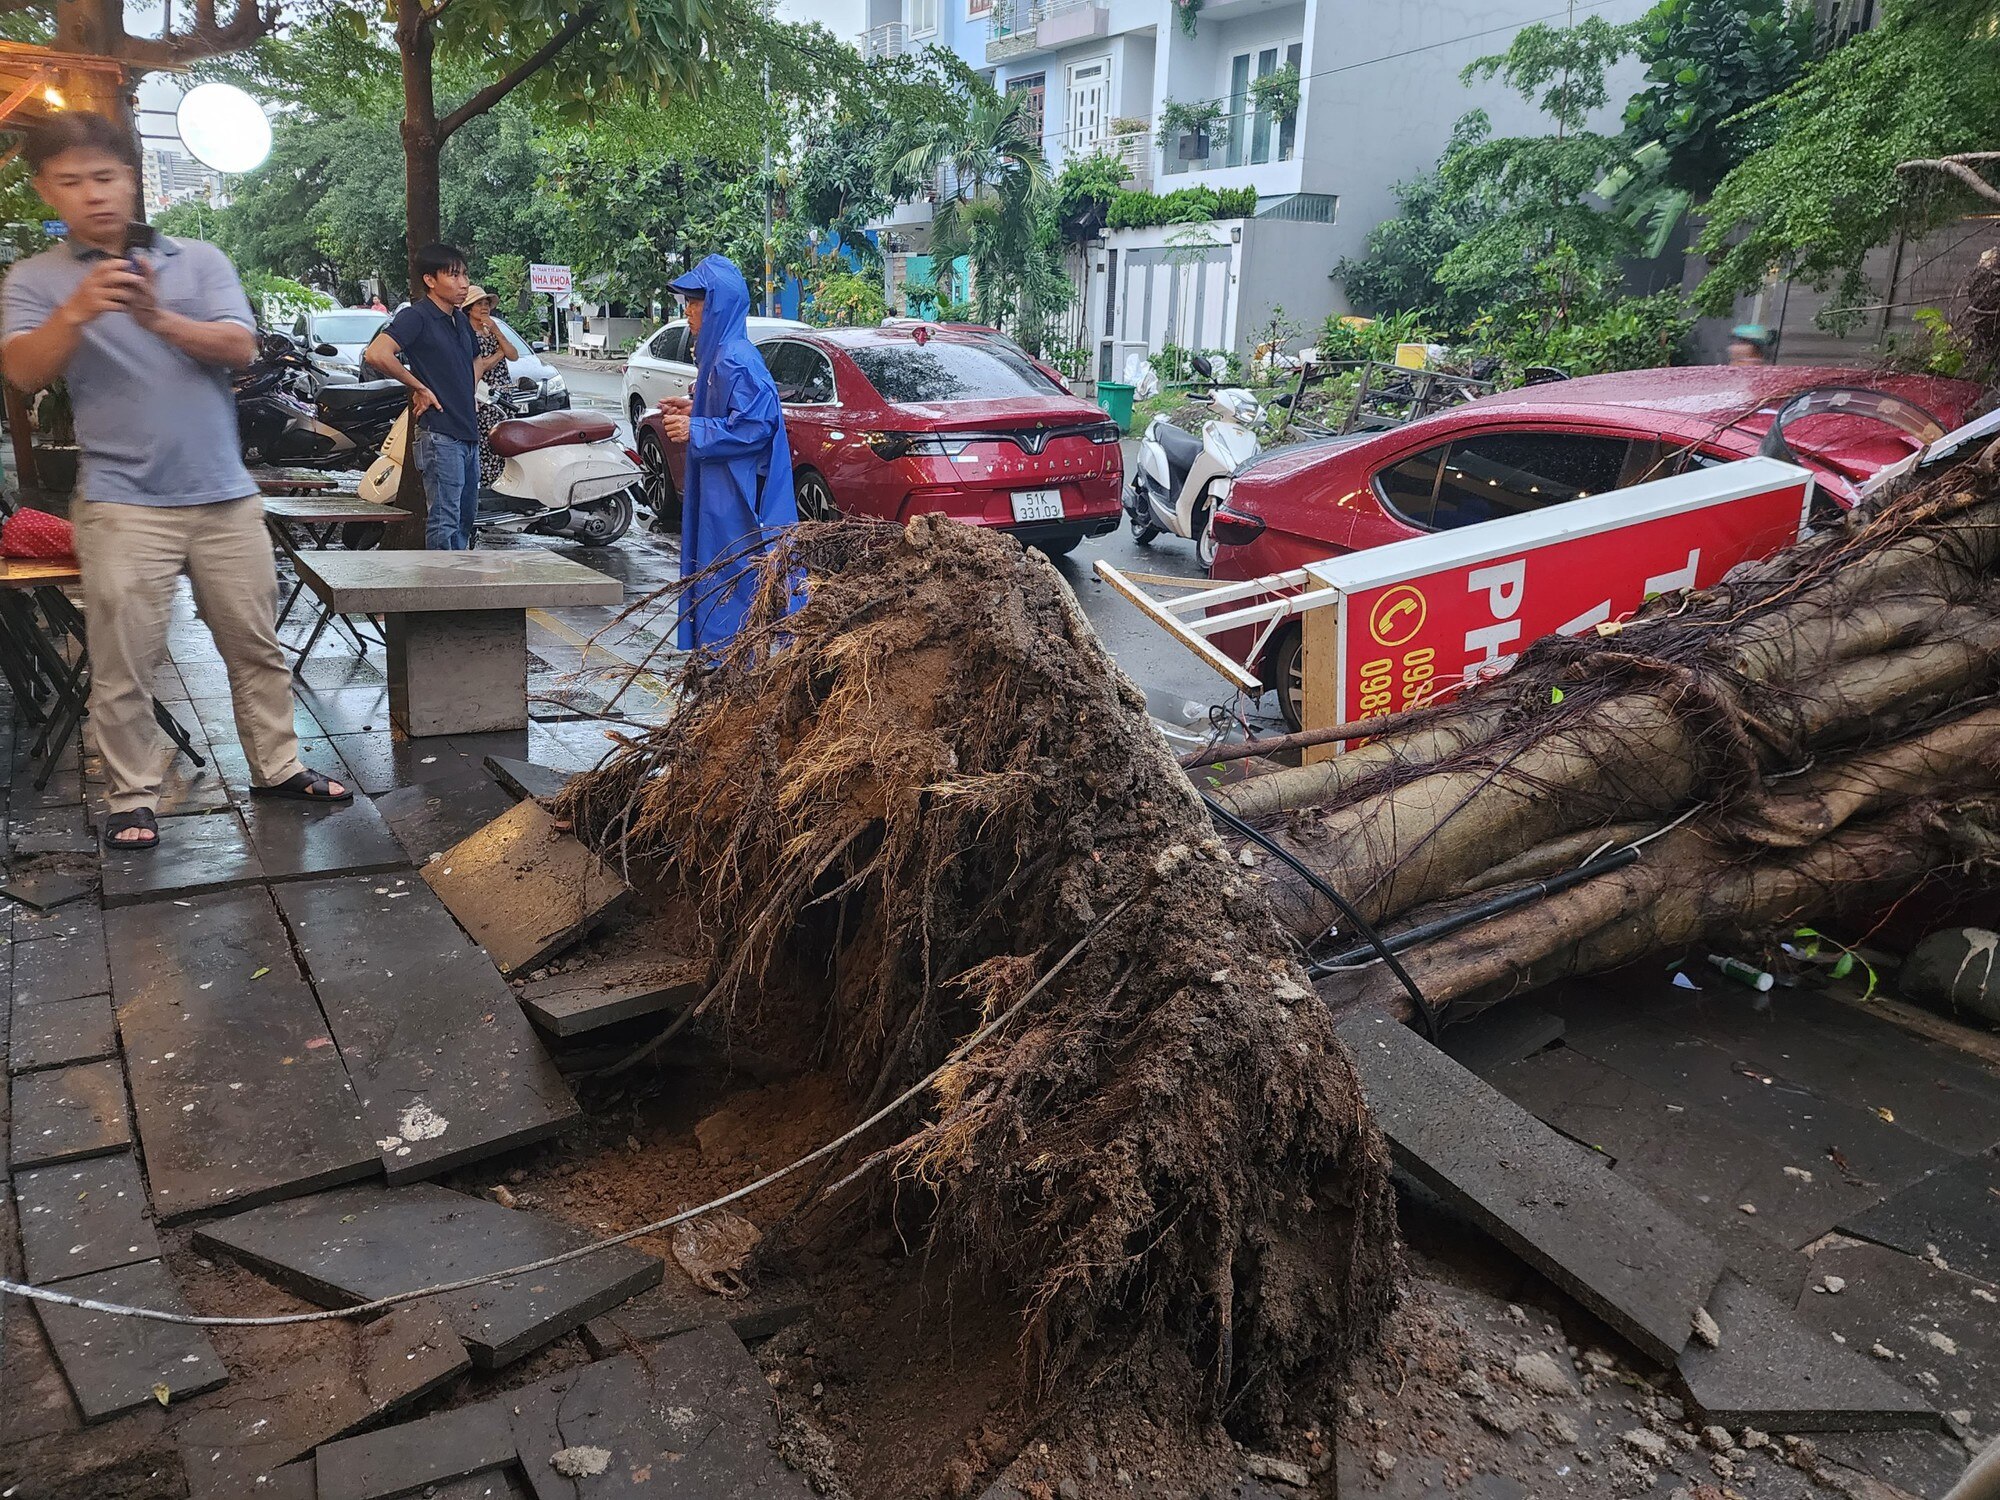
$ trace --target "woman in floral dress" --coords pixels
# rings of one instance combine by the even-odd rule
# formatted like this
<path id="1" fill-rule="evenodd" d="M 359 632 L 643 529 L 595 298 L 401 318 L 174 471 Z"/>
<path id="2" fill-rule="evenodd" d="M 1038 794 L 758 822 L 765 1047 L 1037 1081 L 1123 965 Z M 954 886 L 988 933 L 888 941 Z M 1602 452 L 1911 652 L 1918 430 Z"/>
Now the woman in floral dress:
<path id="1" fill-rule="evenodd" d="M 465 308 L 476 336 L 477 350 L 474 367 L 475 379 L 494 385 L 489 373 L 497 368 L 501 383 L 506 380 L 506 361 L 523 358 L 522 351 L 514 347 L 494 318 L 496 300 L 494 295 L 475 285 L 470 288 Z M 494 484 L 505 463 L 492 449 L 488 440 L 494 427 L 510 413 L 491 400 L 481 399 L 477 411 L 480 439 L 480 481 L 482 488 Z"/>

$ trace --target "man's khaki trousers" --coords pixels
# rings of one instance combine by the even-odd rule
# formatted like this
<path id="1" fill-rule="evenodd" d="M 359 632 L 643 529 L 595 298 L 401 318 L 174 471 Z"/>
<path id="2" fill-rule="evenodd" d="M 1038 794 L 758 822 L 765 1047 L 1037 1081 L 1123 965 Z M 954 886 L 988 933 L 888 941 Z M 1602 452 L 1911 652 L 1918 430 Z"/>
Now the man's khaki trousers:
<path id="1" fill-rule="evenodd" d="M 154 676 L 167 654 L 168 628 L 177 579 L 189 576 L 198 614 L 213 635 L 229 678 L 235 723 L 256 785 L 275 785 L 300 772 L 289 670 L 276 635 L 277 582 L 272 545 L 263 523 L 263 497 L 177 507 L 91 502 L 79 495 L 70 508 L 82 578 L 92 675 L 88 722 L 105 766 L 108 806 L 113 813 L 155 807 L 171 748 L 153 717 Z"/>

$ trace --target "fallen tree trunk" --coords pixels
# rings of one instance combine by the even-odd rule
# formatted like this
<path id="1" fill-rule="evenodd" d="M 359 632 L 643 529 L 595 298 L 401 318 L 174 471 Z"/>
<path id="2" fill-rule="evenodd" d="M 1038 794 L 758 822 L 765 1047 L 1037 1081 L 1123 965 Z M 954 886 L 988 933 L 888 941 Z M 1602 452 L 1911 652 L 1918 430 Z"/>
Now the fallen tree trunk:
<path id="1" fill-rule="evenodd" d="M 1693 596 L 1659 601 L 1612 637 L 1541 641 L 1505 677 L 1471 687 L 1422 727 L 1423 744 L 1380 751 L 1341 774 L 1308 767 L 1260 798 L 1257 778 L 1229 790 L 1291 857 L 1348 896 L 1387 933 L 1435 922 L 1480 897 L 1580 866 L 1600 851 L 1641 845 L 1639 861 L 1405 951 L 1401 962 L 1431 1005 L 1463 1001 L 1458 1013 L 1558 976 L 1601 969 L 1657 950 L 1749 934 L 1894 898 L 1930 874 L 1980 863 L 2000 789 L 2000 601 L 2000 479 L 1992 451 L 1894 499 L 1869 516 Z M 1309 944 L 1339 927 L 1339 913 L 1296 868 L 1270 860 L 1257 869 L 1285 926 Z M 1337 1002 L 1415 1006 L 1402 983 L 1377 964 L 1322 977 L 1320 991 Z"/>

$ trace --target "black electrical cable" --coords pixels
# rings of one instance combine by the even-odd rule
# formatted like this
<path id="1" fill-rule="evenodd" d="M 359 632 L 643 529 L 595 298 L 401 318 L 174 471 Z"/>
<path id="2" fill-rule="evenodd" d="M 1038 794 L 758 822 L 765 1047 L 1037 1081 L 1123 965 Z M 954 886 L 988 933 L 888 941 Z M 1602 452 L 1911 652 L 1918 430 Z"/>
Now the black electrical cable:
<path id="1" fill-rule="evenodd" d="M 1197 791 L 1212 816 L 1290 866 L 1332 903 L 1374 949 L 1412 998 L 1429 1040 L 1436 1044 L 1440 1031 L 1439 1008 L 1434 1008 L 1390 948 L 1359 910 L 1318 873 L 1292 853 L 1224 807 L 1205 791 Z"/>

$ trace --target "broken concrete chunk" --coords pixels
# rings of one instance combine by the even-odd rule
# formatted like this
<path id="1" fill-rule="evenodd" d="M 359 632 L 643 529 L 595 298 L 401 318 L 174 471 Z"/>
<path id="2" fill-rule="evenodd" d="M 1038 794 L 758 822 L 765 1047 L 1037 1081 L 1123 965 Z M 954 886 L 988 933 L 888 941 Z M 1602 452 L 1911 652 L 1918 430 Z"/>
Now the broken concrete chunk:
<path id="1" fill-rule="evenodd" d="M 1694 1338 L 1704 1346 L 1711 1349 L 1719 1347 L 1721 1339 L 1720 1329 L 1712 1315 L 1704 1308 L 1697 1308 L 1692 1319 L 1692 1331 Z"/>
<path id="2" fill-rule="evenodd" d="M 1578 1395 L 1578 1387 L 1568 1373 L 1546 1352 L 1538 1351 L 1517 1356 L 1513 1362 L 1513 1372 L 1516 1378 L 1529 1389 L 1539 1394 L 1560 1397 Z"/>
<path id="3" fill-rule="evenodd" d="M 550 1465 L 557 1473 L 569 1478 L 594 1477 L 603 1474 L 608 1466 L 611 1455 L 607 1448 L 588 1445 L 581 1445 L 560 1450 L 550 1456 Z"/>
<path id="4" fill-rule="evenodd" d="M 1254 1453 L 1245 1453 L 1244 1458 L 1245 1468 L 1255 1477 L 1274 1481 L 1301 1488 L 1307 1487 L 1310 1483 L 1310 1475 L 1305 1466 L 1292 1461 Z"/>
<path id="5" fill-rule="evenodd" d="M 1620 1435 L 1620 1441 L 1655 1464 L 1665 1463 L 1672 1450 L 1666 1439 L 1647 1429 L 1640 1428 L 1626 1431 Z"/>

